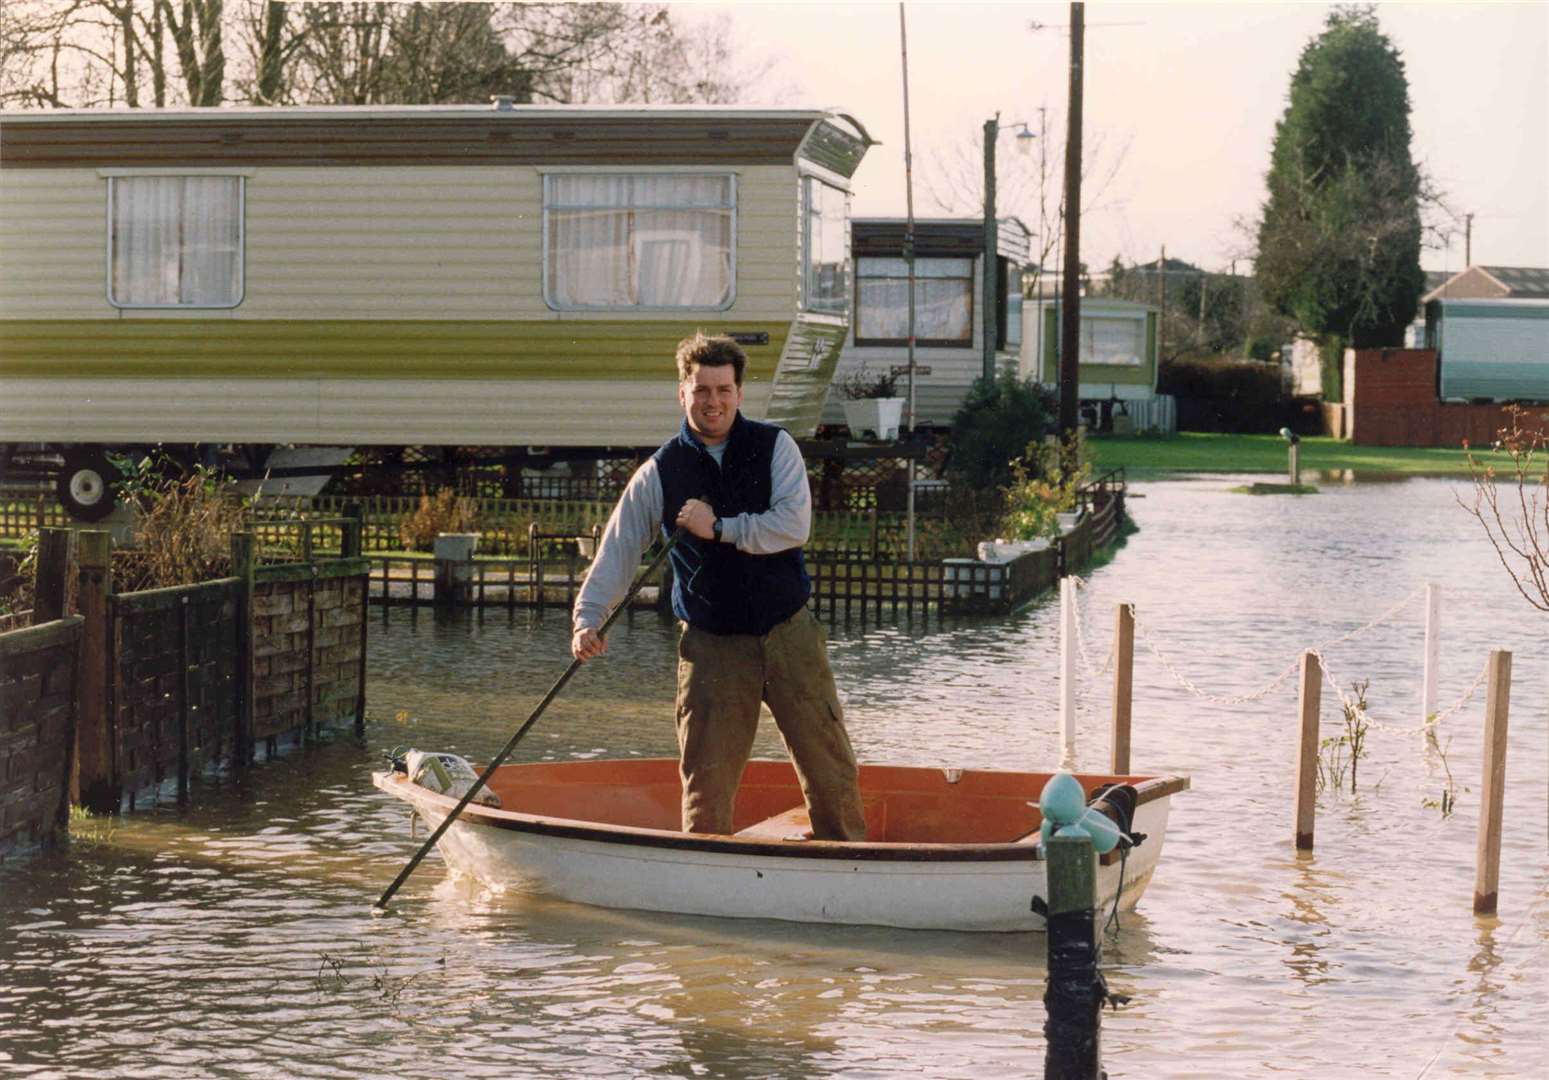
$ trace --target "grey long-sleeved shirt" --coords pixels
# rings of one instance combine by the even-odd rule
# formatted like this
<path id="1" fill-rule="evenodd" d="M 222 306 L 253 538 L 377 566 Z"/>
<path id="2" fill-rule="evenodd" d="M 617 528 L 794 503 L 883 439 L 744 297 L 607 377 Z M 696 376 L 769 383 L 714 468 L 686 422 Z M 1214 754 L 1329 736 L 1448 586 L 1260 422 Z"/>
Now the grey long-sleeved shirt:
<path id="1" fill-rule="evenodd" d="M 597 629 L 626 592 L 639 565 L 640 558 L 659 533 L 663 515 L 663 490 L 654 457 L 636 470 L 609 519 L 593 563 L 576 601 L 573 617 L 574 630 Z M 781 430 L 775 442 L 771 464 L 771 501 L 768 511 L 722 518 L 722 541 L 750 554 L 771 554 L 805 545 L 811 529 L 811 496 L 805 465 L 793 437 Z M 706 448 L 719 466 L 726 443 Z"/>

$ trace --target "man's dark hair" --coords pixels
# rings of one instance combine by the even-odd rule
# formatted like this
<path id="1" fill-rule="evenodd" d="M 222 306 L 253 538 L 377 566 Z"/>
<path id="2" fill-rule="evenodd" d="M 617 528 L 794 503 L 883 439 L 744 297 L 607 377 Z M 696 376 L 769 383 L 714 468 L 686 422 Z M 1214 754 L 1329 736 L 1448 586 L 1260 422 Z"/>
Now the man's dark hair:
<path id="1" fill-rule="evenodd" d="M 691 378 L 696 367 L 709 367 L 732 366 L 736 385 L 742 386 L 747 357 L 742 348 L 729 336 L 721 335 L 707 336 L 700 330 L 681 341 L 676 349 L 676 360 L 680 382 L 685 382 Z"/>

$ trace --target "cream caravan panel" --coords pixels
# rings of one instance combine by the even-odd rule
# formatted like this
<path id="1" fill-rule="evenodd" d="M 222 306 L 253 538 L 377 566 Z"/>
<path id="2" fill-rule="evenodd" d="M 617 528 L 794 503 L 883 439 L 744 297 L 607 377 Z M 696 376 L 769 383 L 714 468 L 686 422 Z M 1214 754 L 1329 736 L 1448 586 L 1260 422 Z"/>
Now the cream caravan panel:
<path id="1" fill-rule="evenodd" d="M 137 378 L 112 380 L 52 379 L 0 379 L 0 442 L 292 442 L 319 442 L 317 380 L 267 380 L 217 379 L 183 380 Z"/>
<path id="2" fill-rule="evenodd" d="M 242 318 L 682 319 L 687 312 L 553 312 L 542 297 L 542 179 L 538 170 L 524 167 L 432 168 L 350 168 L 269 168 L 256 170 L 248 185 L 247 301 L 237 310 Z M 795 170 L 766 166 L 738 170 L 738 295 L 729 315 L 751 318 L 789 318 L 795 303 Z"/>
<path id="3" fill-rule="evenodd" d="M 671 383 L 531 380 L 522 383 L 474 380 L 336 380 L 0 379 L 0 442 L 286 442 L 349 445 L 658 445 L 676 432 L 682 416 Z M 762 417 L 768 407 L 769 386 L 749 385 L 743 408 L 752 417 Z"/>
<path id="4" fill-rule="evenodd" d="M 559 319 L 542 301 L 542 182 L 538 170 L 528 167 L 263 167 L 246 170 L 245 298 L 229 313 L 207 309 L 136 311 L 126 317 L 230 317 L 242 319 Z M 0 318 L 120 318 L 106 300 L 106 180 L 96 169 L 0 170 Z M 797 263 L 797 181 L 793 166 L 738 167 L 737 300 L 720 318 L 789 319 L 795 311 Z M 680 319 L 694 311 L 565 313 L 566 319 Z"/>
<path id="5" fill-rule="evenodd" d="M 655 446 L 675 434 L 683 417 L 672 381 L 606 381 L 528 380 L 521 383 L 475 380 L 427 382 L 416 380 L 320 380 L 320 439 L 358 444 L 575 445 Z M 754 417 L 762 415 L 769 394 L 766 386 L 748 386 L 743 410 Z"/>
<path id="6" fill-rule="evenodd" d="M 0 318 L 112 318 L 118 313 L 106 302 L 106 182 L 93 170 L 72 169 L 52 170 L 4 169 L 0 171 Z"/>

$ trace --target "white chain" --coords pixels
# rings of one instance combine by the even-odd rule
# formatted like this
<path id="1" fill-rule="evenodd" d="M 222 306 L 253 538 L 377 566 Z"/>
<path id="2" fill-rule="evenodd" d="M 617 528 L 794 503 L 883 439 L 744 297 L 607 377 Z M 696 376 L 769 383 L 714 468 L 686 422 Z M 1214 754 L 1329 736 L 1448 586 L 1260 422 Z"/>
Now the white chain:
<path id="1" fill-rule="evenodd" d="M 1088 649 L 1085 624 L 1088 620 L 1088 614 L 1081 601 L 1081 592 L 1087 588 L 1086 580 L 1076 575 L 1069 575 L 1076 586 L 1075 597 L 1075 624 L 1079 658 L 1088 678 L 1095 681 L 1110 669 L 1115 657 L 1116 643 L 1111 640 L 1109 650 L 1100 669 L 1093 665 Z"/>
<path id="2" fill-rule="evenodd" d="M 1326 660 L 1318 650 L 1309 650 L 1317 656 L 1326 681 L 1340 700 L 1342 707 L 1357 714 L 1363 726 L 1397 736 L 1411 736 L 1432 732 L 1444 721 L 1465 707 L 1474 697 L 1487 678 L 1489 666 L 1488 657 L 1473 681 L 1455 703 L 1446 709 L 1428 718 L 1419 725 L 1403 728 L 1373 720 L 1368 711 L 1357 702 L 1347 697 L 1341 689 L 1339 680 L 1331 671 Z"/>
<path id="3" fill-rule="evenodd" d="M 1297 669 L 1300 663 L 1300 656 L 1295 659 L 1267 685 L 1255 691 L 1233 697 L 1220 697 L 1204 691 L 1177 670 L 1162 653 L 1138 618 L 1133 605 L 1129 605 L 1134 616 L 1136 630 L 1154 656 L 1172 678 L 1193 694 L 1214 704 L 1227 705 L 1238 705 L 1260 700 L 1283 684 Z M 1317 653 L 1324 649 L 1346 642 L 1386 622 L 1425 592 L 1422 586 L 1369 622 L 1337 638 L 1314 647 L 1310 651 Z"/>

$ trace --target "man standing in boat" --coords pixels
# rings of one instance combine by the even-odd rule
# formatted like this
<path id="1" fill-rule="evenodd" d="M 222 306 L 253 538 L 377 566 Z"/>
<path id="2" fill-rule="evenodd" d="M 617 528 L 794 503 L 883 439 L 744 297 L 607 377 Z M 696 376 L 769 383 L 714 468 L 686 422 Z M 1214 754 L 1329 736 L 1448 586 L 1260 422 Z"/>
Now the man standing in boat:
<path id="1" fill-rule="evenodd" d="M 685 832 L 731 833 L 735 795 L 756 734 L 761 700 L 768 703 L 802 785 L 815 839 L 862 840 L 865 832 L 854 753 L 847 736 L 826 651 L 826 633 L 807 608 L 811 588 L 801 552 L 811 529 L 811 496 L 805 465 L 792 436 L 779 428 L 740 415 L 746 355 L 730 337 L 696 334 L 679 343 L 676 355 L 684 420 L 681 430 L 635 472 L 607 524 L 595 561 L 575 603 L 572 654 L 582 662 L 606 653 L 608 643 L 597 632 L 608 612 L 624 595 L 641 557 L 656 536 L 681 526 L 685 533 L 672 552 L 674 612 L 680 621 L 676 715 Z"/>

